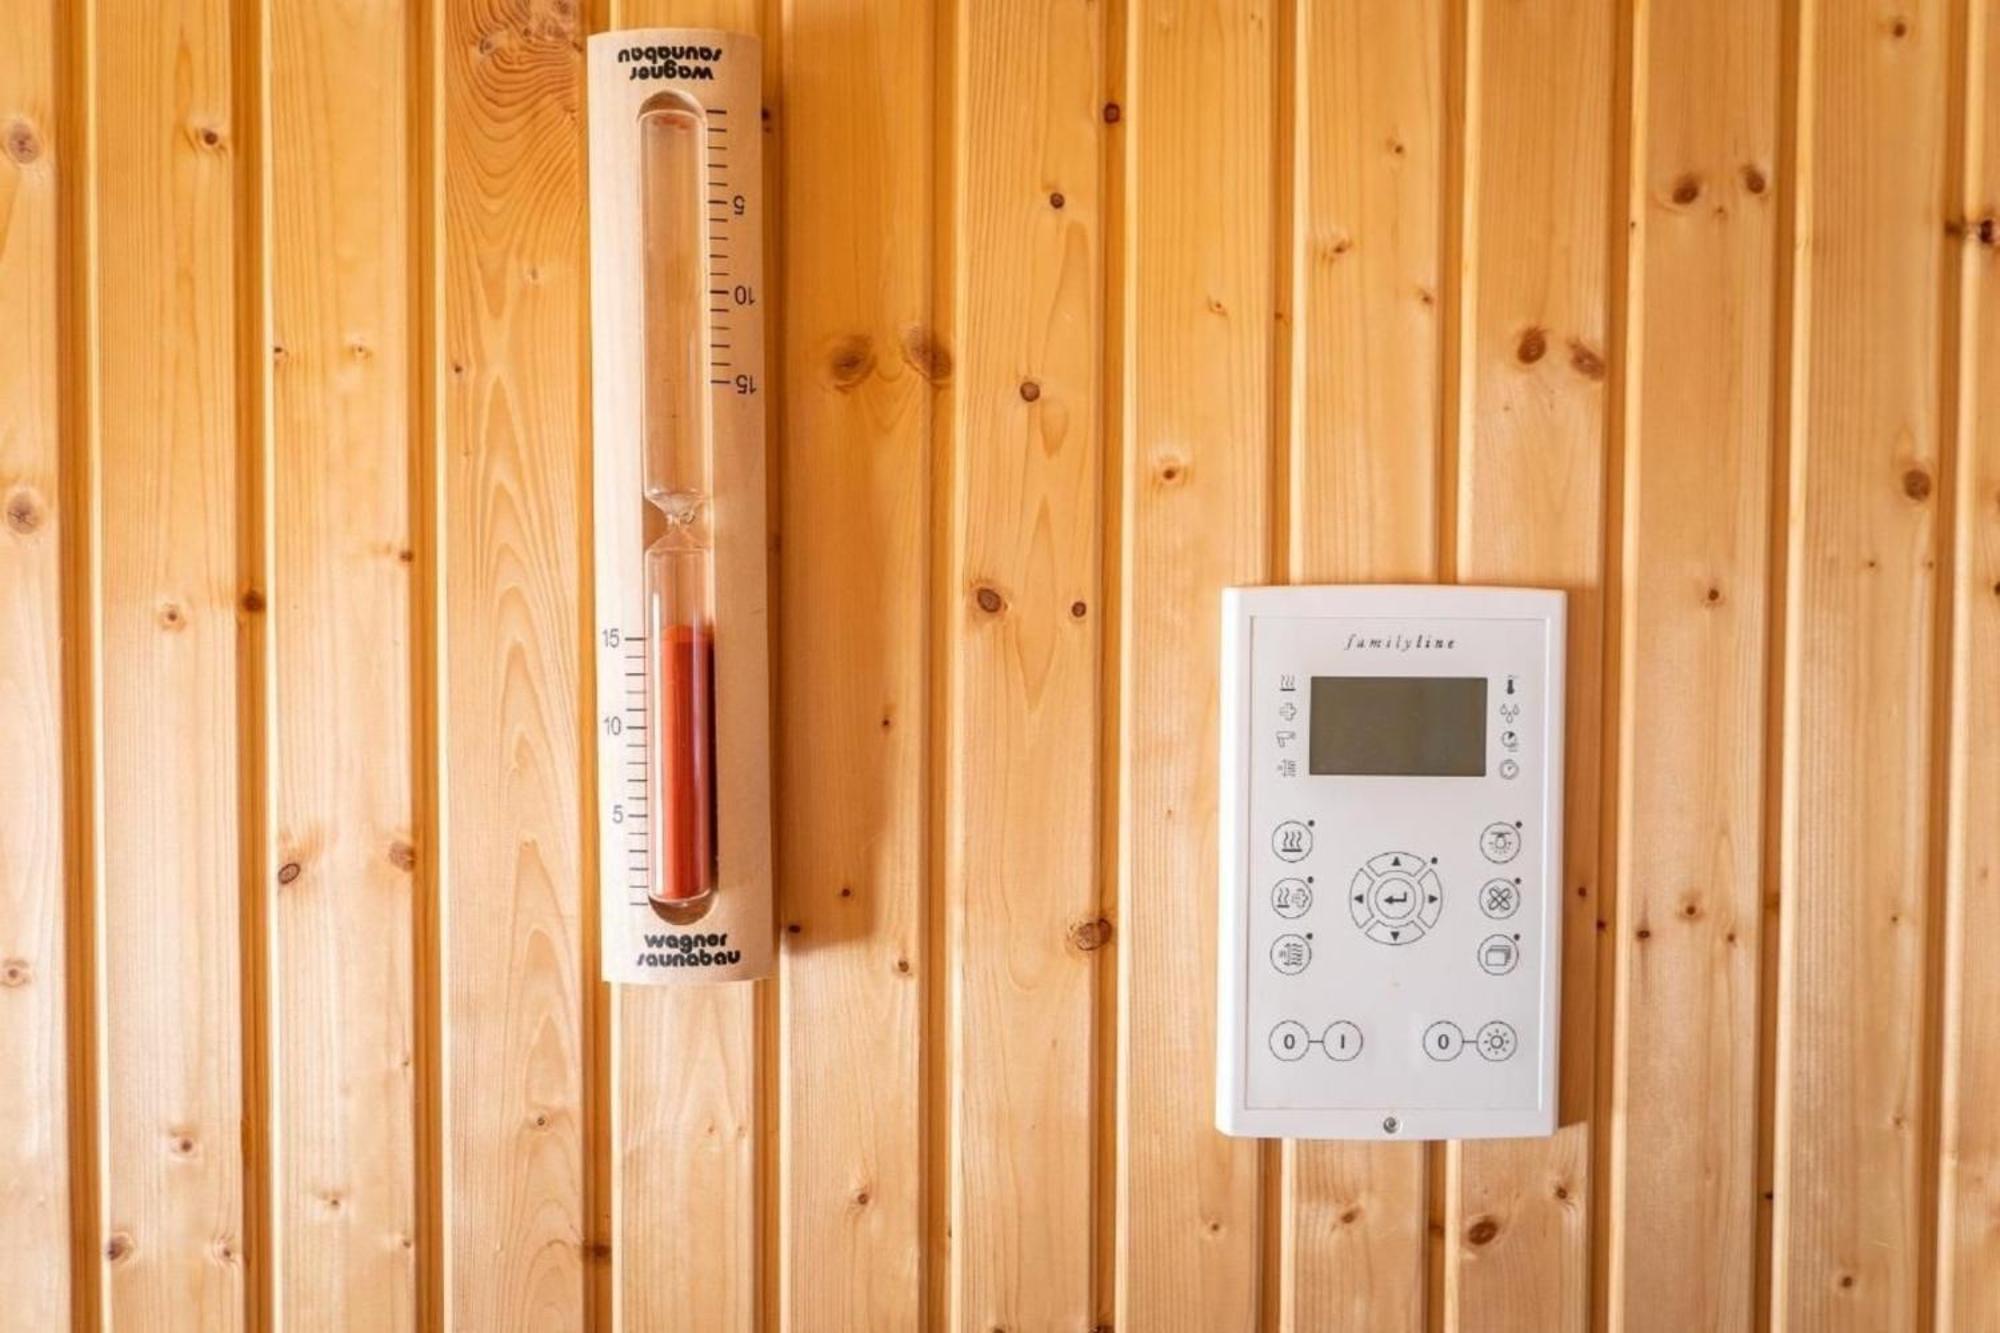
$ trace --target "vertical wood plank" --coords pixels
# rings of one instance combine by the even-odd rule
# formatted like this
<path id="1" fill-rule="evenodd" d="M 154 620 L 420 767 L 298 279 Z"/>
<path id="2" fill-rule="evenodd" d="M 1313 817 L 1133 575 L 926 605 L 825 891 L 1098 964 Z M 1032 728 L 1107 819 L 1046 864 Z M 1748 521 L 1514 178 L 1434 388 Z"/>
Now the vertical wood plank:
<path id="1" fill-rule="evenodd" d="M 1448 1158 L 1445 1323 L 1465 1329 L 1582 1329 L 1590 1320 L 1591 1123 L 1596 1038 L 1599 863 L 1603 512 L 1609 348 L 1607 242 L 1610 217 L 1614 13 L 1607 0 L 1530 0 L 1474 6 L 1468 25 L 1465 262 L 1457 490 L 1457 572 L 1461 581 L 1557 586 L 1570 594 L 1563 917 L 1562 1126 L 1551 1139 L 1455 1144 Z"/>
<path id="2" fill-rule="evenodd" d="M 1807 4 L 1801 29 L 1799 239 L 1789 515 L 1785 773 L 1773 1300 L 1774 1326 L 1821 1329 L 1916 1327 L 1923 1320 L 1929 1256 L 1927 1030 L 1932 841 L 1933 675 L 1943 368 L 1945 201 L 1956 193 L 1947 163 L 1952 6 L 1938 1 L 1881 12 L 1834 4 Z"/>
<path id="3" fill-rule="evenodd" d="M 1133 106 L 1121 113 L 1127 191 L 1123 266 L 1127 315 L 1120 574 L 1119 1055 L 1121 1091 L 1116 1215 L 1123 1242 L 1116 1273 L 1116 1326 L 1139 1329 L 1249 1329 L 1259 1319 L 1260 1167 L 1256 1143 L 1222 1137 L 1213 1127 L 1214 947 L 1216 917 L 1219 588 L 1268 577 L 1271 528 L 1269 422 L 1273 308 L 1273 16 L 1265 0 L 1131 0 L 1127 68 Z"/>
<path id="4" fill-rule="evenodd" d="M 1615 949 L 1617 964 L 1608 1221 L 1610 1323 L 1618 1327 L 1728 1328 L 1750 1325 L 1756 1241 L 1758 1073 L 1769 555 L 1773 457 L 1780 8 L 1776 3 L 1713 2 L 1644 8 L 1636 20 L 1632 263 L 1624 451 L 1616 853 L 1622 895 Z"/>
<path id="5" fill-rule="evenodd" d="M 958 9 L 954 194 L 957 395 L 951 489 L 952 574 L 946 590 L 950 671 L 946 757 L 946 957 L 951 979 L 951 1099 L 951 1234 L 966 1241 L 954 1250 L 949 1326 L 965 1330 L 1091 1326 L 1096 965 L 1109 931 L 1098 919 L 1099 530 L 1103 272 L 1101 219 L 1103 34 L 1101 9 L 1064 0 L 976 1 Z"/>
<path id="6" fill-rule="evenodd" d="M 1296 88 L 1298 213 L 1293 226 L 1295 326 L 1287 568 L 1291 582 L 1431 582 L 1439 576 L 1441 340 L 1446 10 L 1440 0 L 1360 0 L 1301 7 Z M 1426 1319 L 1427 1171 L 1423 1145 L 1295 1143 L 1285 1148 L 1282 1234 L 1273 1239 L 1281 1255 L 1281 1327 L 1301 1332 L 1323 1328 L 1422 1329 Z"/>
<path id="7" fill-rule="evenodd" d="M 0 50 L 0 327 L 10 330 L 15 353 L 0 360 L 0 693 L 9 721 L 8 761 L 0 769 L 0 1124 L 9 1127 L 0 1144 L 0 1288 L 8 1292 L 5 1319 L 24 1329 L 58 1327 L 70 1316 L 69 1177 L 66 1024 L 65 809 L 63 637 L 63 560 L 60 366 L 64 343 L 58 315 L 59 168 L 69 170 L 56 101 L 57 41 L 53 7 L 41 0 L 9 0 L 0 6 L 0 28 L 11 34 Z"/>
<path id="8" fill-rule="evenodd" d="M 101 747 L 105 1152 L 110 1323 L 227 1330 L 242 1325 L 245 1310 L 238 777 L 238 464 L 234 190 L 245 129 L 234 120 L 230 10 L 219 0 L 130 5 L 105 1 L 93 14 L 97 228 L 102 460 L 96 503 L 101 522 Z"/>
<path id="9" fill-rule="evenodd" d="M 584 1159 L 585 973 L 581 705 L 579 670 L 585 346 L 581 21 L 575 7 L 528 0 L 443 0 L 443 217 L 442 570 L 442 859 L 448 1319 L 457 1328 L 572 1329 L 585 1322 L 586 1167 Z"/>
<path id="10" fill-rule="evenodd" d="M 925 1120 L 927 1001 L 945 981 L 930 968 L 928 886 L 932 433 L 952 377 L 952 353 L 931 321 L 940 249 L 934 205 L 937 10 L 923 0 L 799 0 L 786 6 L 783 37 L 783 425 L 780 456 L 779 837 L 781 939 L 779 1041 L 779 1326 L 913 1330 L 925 1327 L 927 1192 L 945 1185 L 925 1178 L 930 1129 Z"/>
<path id="11" fill-rule="evenodd" d="M 2000 979 L 1984 947 L 2000 935 L 2000 825 L 1990 814 L 2000 807 L 2000 692 L 1991 687 L 2000 677 L 2000 335 L 2000 140 L 1991 121 L 2000 74 L 2000 27 L 1991 4 L 1968 5 L 1962 247 L 1956 261 L 1960 295 L 1957 421 L 1958 446 L 1954 554 L 1952 698 L 1948 738 L 1949 812 L 1941 1145 L 1937 1328 L 1972 1333 L 2000 1319 L 2000 1119 L 1992 1111 L 2000 1096 Z"/>
<path id="12" fill-rule="evenodd" d="M 617 987 L 612 998 L 616 1128 L 613 1147 L 616 1309 L 618 1326 L 636 1330 L 749 1330 L 759 1327 L 763 1266 L 776 1260 L 762 1251 L 760 1097 L 766 1072 L 760 1065 L 759 998 L 773 982 L 677 987 Z M 758 34 L 762 26 L 758 0 L 613 0 L 611 27 L 709 27 Z M 768 289 L 757 297 L 768 327 L 775 328 L 776 303 Z M 779 199 L 772 192 L 765 199 L 766 244 Z M 758 124 L 724 126 L 731 135 L 760 133 Z M 766 287 L 776 281 L 777 270 L 766 263 Z M 766 366 L 763 383 L 774 381 L 776 366 Z"/>
<path id="13" fill-rule="evenodd" d="M 420 851 L 412 824 L 410 430 L 408 23 L 400 3 L 354 0 L 335 5 L 279 0 L 270 14 L 274 539 L 268 613 L 275 648 L 270 769 L 274 786 L 272 1019 L 276 1298 L 280 1318 L 291 1328 L 414 1328 L 415 1212 L 413 874 Z"/>

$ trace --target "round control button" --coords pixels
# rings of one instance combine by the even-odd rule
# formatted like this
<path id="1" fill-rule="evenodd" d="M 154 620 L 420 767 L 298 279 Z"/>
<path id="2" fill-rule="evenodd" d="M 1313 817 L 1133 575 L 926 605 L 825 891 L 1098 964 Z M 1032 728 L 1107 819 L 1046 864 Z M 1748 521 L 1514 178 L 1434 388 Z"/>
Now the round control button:
<path id="1" fill-rule="evenodd" d="M 1279 937 L 1272 945 L 1270 956 L 1273 967 L 1283 975 L 1296 975 L 1304 971 L 1311 961 L 1311 950 L 1309 942 L 1302 935 L 1287 934 Z"/>
<path id="2" fill-rule="evenodd" d="M 1503 864 L 1512 861 L 1520 850 L 1521 837 L 1518 828 L 1509 824 L 1496 822 L 1487 826 L 1481 835 L 1480 844 L 1482 852 L 1489 861 Z"/>
<path id="3" fill-rule="evenodd" d="M 1477 960 L 1481 969 L 1489 975 L 1502 976 L 1512 972 L 1519 962 L 1520 950 L 1517 941 L 1509 936 L 1495 934 L 1487 937 L 1478 947 Z"/>
<path id="4" fill-rule="evenodd" d="M 1281 861 L 1295 863 L 1304 859 L 1312 851 L 1313 840 L 1312 831 L 1307 824 L 1295 820 L 1279 823 L 1272 836 L 1272 849 Z"/>
<path id="5" fill-rule="evenodd" d="M 1365 869 L 1355 875 L 1348 889 L 1350 914 L 1356 926 L 1366 929 L 1371 920 L 1371 910 L 1368 903 L 1369 891 L 1373 882 Z"/>
<path id="6" fill-rule="evenodd" d="M 1327 1028 L 1322 1038 L 1322 1045 L 1328 1058 L 1337 1062 L 1346 1062 L 1354 1059 L 1362 1052 L 1363 1038 L 1359 1027 L 1350 1021 L 1341 1020 L 1333 1023 Z"/>
<path id="7" fill-rule="evenodd" d="M 1502 920 L 1510 918 L 1519 910 L 1521 894 L 1518 884 L 1506 879 L 1495 879 L 1487 882 L 1480 890 L 1479 902 L 1482 913 L 1491 919 Z"/>
<path id="8" fill-rule="evenodd" d="M 1518 762 L 1510 757 L 1502 760 L 1498 768 L 1499 774 L 1503 779 L 1511 780 L 1517 777 L 1520 770 Z"/>
<path id="9" fill-rule="evenodd" d="M 1272 1028 L 1269 1038 L 1269 1047 L 1273 1055 L 1281 1061 L 1291 1062 L 1299 1060 L 1307 1053 L 1311 1040 L 1308 1030 L 1300 1023 L 1288 1020 L 1279 1022 Z"/>
<path id="10" fill-rule="evenodd" d="M 1398 925 L 1378 920 L 1370 923 L 1365 932 L 1368 938 L 1378 943 L 1389 945 L 1404 945 L 1414 943 L 1425 934 L 1422 925 L 1414 922 Z"/>
<path id="11" fill-rule="evenodd" d="M 1416 913 L 1419 903 L 1419 889 L 1412 880 L 1402 875 L 1392 874 L 1377 880 L 1370 891 L 1370 906 L 1375 917 L 1393 924 L 1405 921 Z"/>
<path id="12" fill-rule="evenodd" d="M 1370 876 L 1397 875 L 1414 875 L 1427 864 L 1423 857 L 1404 851 L 1389 851 L 1371 857 L 1365 865 Z"/>
<path id="13" fill-rule="evenodd" d="M 1435 926 L 1441 913 L 1443 886 L 1435 872 L 1427 869 L 1418 881 L 1420 896 L 1418 915 L 1420 923 L 1426 927 Z"/>
<path id="14" fill-rule="evenodd" d="M 1272 894 L 1272 906 L 1281 917 L 1294 920 L 1305 914 L 1312 907 L 1313 895 L 1310 885 L 1304 879 L 1288 878 L 1279 881 L 1274 887 Z"/>
<path id="15" fill-rule="evenodd" d="M 1463 1033 L 1457 1025 L 1449 1021 L 1441 1020 L 1430 1025 L 1423 1033 L 1422 1043 L 1425 1054 L 1434 1061 L 1448 1062 L 1457 1058 L 1464 1045 Z"/>
<path id="16" fill-rule="evenodd" d="M 1478 1031 L 1475 1038 L 1475 1045 L 1482 1057 L 1493 1062 L 1505 1061 L 1514 1054 L 1518 1046 L 1518 1039 L 1514 1029 L 1504 1021 L 1494 1020 L 1486 1023 Z"/>

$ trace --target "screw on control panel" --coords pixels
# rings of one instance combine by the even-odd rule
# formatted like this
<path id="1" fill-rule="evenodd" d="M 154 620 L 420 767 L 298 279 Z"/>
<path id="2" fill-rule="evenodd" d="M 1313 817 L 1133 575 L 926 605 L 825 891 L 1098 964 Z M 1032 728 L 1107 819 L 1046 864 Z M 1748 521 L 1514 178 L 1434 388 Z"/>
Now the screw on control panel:
<path id="1" fill-rule="evenodd" d="M 1387 1133 L 1394 1134 L 1398 1132 L 1399 1128 L 1399 1123 L 1398 1118 L 1392 1115 L 1385 1118 L 1382 1123 L 1383 1130 Z"/>

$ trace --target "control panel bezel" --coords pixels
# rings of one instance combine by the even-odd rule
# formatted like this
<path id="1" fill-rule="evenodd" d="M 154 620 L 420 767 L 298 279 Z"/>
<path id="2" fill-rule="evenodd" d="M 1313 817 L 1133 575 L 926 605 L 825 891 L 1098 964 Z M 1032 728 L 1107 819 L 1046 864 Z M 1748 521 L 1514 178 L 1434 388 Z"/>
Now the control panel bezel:
<path id="1" fill-rule="evenodd" d="M 1350 585 L 1223 590 L 1217 1081 L 1217 1128 L 1242 1136 L 1398 1140 L 1544 1136 L 1555 1131 L 1561 969 L 1565 603 L 1561 591 L 1484 587 Z M 1483 677 L 1492 721 L 1480 774 L 1443 776 L 1315 775 L 1308 770 L 1309 677 Z M 1314 827 L 1339 839 L 1338 850 L 1313 852 Z M 1484 902 L 1487 875 L 1517 890 Z M 1417 1054 L 1436 1035 L 1437 1051 Z"/>

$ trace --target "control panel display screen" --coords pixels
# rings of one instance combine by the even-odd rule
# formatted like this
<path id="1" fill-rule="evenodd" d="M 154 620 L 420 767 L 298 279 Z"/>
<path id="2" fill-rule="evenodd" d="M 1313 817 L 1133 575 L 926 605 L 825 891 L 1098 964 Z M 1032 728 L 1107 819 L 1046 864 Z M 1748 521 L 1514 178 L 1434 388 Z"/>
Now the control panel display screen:
<path id="1" fill-rule="evenodd" d="M 1311 677 L 1308 770 L 1315 775 L 1482 776 L 1486 773 L 1487 680 L 1483 677 L 1425 677 L 1317 676 Z"/>

